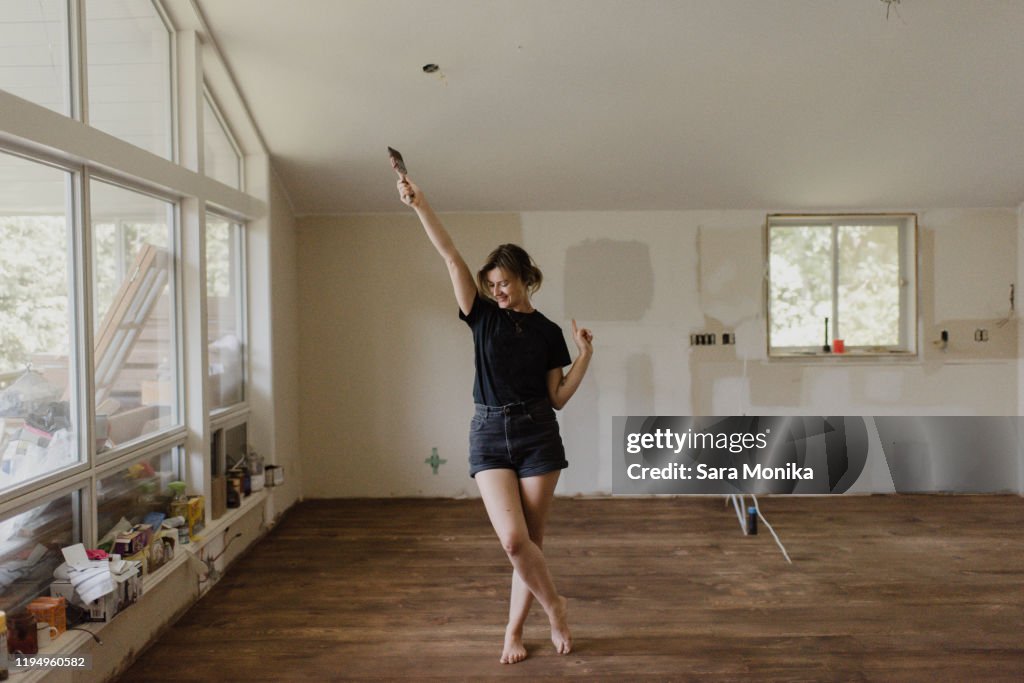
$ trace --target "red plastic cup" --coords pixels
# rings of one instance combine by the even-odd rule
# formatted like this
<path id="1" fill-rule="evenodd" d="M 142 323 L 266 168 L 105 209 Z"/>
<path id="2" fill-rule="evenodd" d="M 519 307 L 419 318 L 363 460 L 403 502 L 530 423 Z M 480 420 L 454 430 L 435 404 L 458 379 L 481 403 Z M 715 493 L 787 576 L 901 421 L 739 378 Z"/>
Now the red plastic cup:
<path id="1" fill-rule="evenodd" d="M 832 345 L 832 349 L 834 353 L 845 353 L 845 345 L 843 339 L 834 339 Z"/>

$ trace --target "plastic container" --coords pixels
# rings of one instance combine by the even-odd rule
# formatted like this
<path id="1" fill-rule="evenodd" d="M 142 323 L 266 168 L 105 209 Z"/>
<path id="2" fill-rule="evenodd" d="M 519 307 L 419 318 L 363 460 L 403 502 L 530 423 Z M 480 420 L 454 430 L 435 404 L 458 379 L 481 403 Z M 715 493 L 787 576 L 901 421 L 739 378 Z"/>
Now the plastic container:
<path id="1" fill-rule="evenodd" d="M 187 518 L 188 510 L 188 500 L 185 493 L 186 485 L 183 481 L 173 481 L 168 486 L 172 492 L 173 496 L 169 506 L 169 517 L 179 517 Z"/>
<path id="2" fill-rule="evenodd" d="M 185 493 L 186 485 L 183 481 L 174 481 L 167 486 L 173 491 L 173 497 L 169 506 L 169 518 L 181 518 L 184 522 L 188 517 L 188 499 Z M 182 524 L 178 529 L 178 540 L 179 544 L 188 544 L 190 540 L 187 524 Z"/>
<path id="3" fill-rule="evenodd" d="M 748 516 L 747 529 L 748 535 L 757 535 L 758 531 L 758 526 L 757 522 L 758 518 L 757 508 L 752 506 L 747 509 Z"/>

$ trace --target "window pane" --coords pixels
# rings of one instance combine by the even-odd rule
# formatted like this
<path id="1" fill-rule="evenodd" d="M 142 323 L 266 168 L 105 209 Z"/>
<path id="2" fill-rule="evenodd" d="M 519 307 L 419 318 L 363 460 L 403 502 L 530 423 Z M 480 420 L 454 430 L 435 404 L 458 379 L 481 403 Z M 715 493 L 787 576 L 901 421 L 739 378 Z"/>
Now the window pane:
<path id="1" fill-rule="evenodd" d="M 168 484 L 178 479 L 174 451 L 169 451 L 134 463 L 126 468 L 97 481 L 97 531 L 100 545 L 115 533 L 142 522 L 144 517 L 152 512 L 168 513 L 171 494 Z"/>
<path id="2" fill-rule="evenodd" d="M 217 116 L 208 98 L 204 97 L 204 116 L 203 123 L 204 145 L 204 163 L 206 175 L 232 187 L 241 189 L 240 158 L 231 142 L 229 134 Z"/>
<path id="3" fill-rule="evenodd" d="M 78 462 L 73 385 L 69 371 L 69 351 L 71 347 L 71 269 L 69 263 L 70 220 L 66 213 L 67 172 L 5 154 L 0 154 L 0 490 Z"/>
<path id="4" fill-rule="evenodd" d="M 94 268 L 95 382 L 98 437 L 109 436 L 102 450 L 169 427 L 177 422 L 177 351 L 174 294 L 172 208 L 170 203 L 94 180 L 91 186 Z"/>
<path id="5" fill-rule="evenodd" d="M 171 96 L 170 81 L 171 67 L 170 32 L 155 9 L 152 0 L 86 0 L 89 124 L 162 157 L 171 158 Z"/>
<path id="6" fill-rule="evenodd" d="M 79 494 L 74 492 L 0 521 L 0 608 L 10 614 L 41 594 L 48 594 L 48 586 L 53 580 L 53 570 L 64 562 L 60 548 L 81 541 Z"/>
<path id="7" fill-rule="evenodd" d="M 206 236 L 207 268 L 207 306 L 209 355 L 210 409 L 224 407 L 243 401 L 244 354 L 244 338 L 241 315 L 242 305 L 241 287 L 242 281 L 242 230 L 240 225 L 208 213 Z"/>
<path id="8" fill-rule="evenodd" d="M 3 0 L 0 4 L 0 88 L 22 98 L 44 106 L 65 115 L 70 115 L 70 81 L 67 0 Z"/>
<path id="9" fill-rule="evenodd" d="M 818 347 L 823 346 L 825 318 L 832 318 L 832 239 L 830 226 L 802 226 L 798 227 L 773 227 L 770 231 L 770 294 L 771 346 L 776 347 Z"/>
<path id="10" fill-rule="evenodd" d="M 900 301 L 899 226 L 841 226 L 838 233 L 839 251 L 838 315 L 840 328 L 835 335 L 844 339 L 846 346 L 895 346 L 899 344 Z"/>

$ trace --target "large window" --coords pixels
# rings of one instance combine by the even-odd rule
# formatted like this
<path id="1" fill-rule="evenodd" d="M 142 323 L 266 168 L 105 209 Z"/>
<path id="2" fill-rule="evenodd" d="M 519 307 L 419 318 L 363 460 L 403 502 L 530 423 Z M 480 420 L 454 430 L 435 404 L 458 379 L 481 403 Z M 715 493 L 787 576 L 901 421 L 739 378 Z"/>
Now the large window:
<path id="1" fill-rule="evenodd" d="M 203 92 L 207 77 L 237 112 L 243 109 L 221 66 L 204 73 L 175 66 L 215 63 L 218 54 L 205 41 L 175 40 L 175 30 L 203 33 L 203 22 L 194 3 L 175 2 L 170 14 L 163 0 L 0 0 L 0 88 L 5 110 L 0 112 L 0 609 L 14 611 L 48 587 L 64 547 L 80 541 L 91 548 L 109 534 L 168 508 L 171 480 L 182 480 L 189 495 L 210 491 L 214 471 L 209 448 L 219 443 L 215 497 L 225 502 L 224 457 L 234 443 L 212 438 L 211 431 L 246 423 L 245 220 L 264 208 L 255 198 L 225 191 L 222 182 L 242 190 L 241 149 L 228 123 L 247 126 L 247 141 L 256 139 L 249 120 L 229 122 L 206 97 L 177 112 L 172 83 L 186 91 Z M 180 157 L 195 160 L 205 148 L 208 162 L 202 173 L 176 161 L 177 130 L 188 147 Z M 204 343 L 209 345 L 209 364 L 202 363 Z M 18 131 L 4 122 L 19 121 Z"/>
<path id="2" fill-rule="evenodd" d="M 37 504 L 26 510 L 16 511 L 0 520 L 0 608 L 10 615 L 40 594 L 47 594 L 49 585 L 53 580 L 53 570 L 64 561 L 60 549 L 82 539 L 81 491 L 75 491 Z"/>
<path id="3" fill-rule="evenodd" d="M 123 468 L 99 478 L 97 482 L 97 534 L 100 544 L 136 524 L 142 523 L 147 514 L 154 512 L 167 513 L 172 496 L 169 484 L 178 479 L 177 459 L 173 451 L 169 451 L 141 459 Z"/>
<path id="4" fill-rule="evenodd" d="M 237 146 L 222 117 L 214 106 L 208 92 L 203 99 L 204 169 L 206 175 L 237 189 L 241 189 L 241 159 Z"/>
<path id="5" fill-rule="evenodd" d="M 85 0 L 88 77 L 88 120 L 91 125 L 135 145 L 168 159 L 172 158 L 171 33 L 152 0 Z"/>
<path id="6" fill-rule="evenodd" d="M 769 271 L 768 302 L 769 349 L 772 355 L 841 355 L 848 357 L 883 354 L 916 354 L 916 217 L 912 215 L 824 216 L 798 216 L 770 215 L 767 224 Z"/>
<path id="7" fill-rule="evenodd" d="M 65 115 L 71 115 L 70 95 L 69 38 L 68 5 L 67 0 L 3 0 L 0 4 L 0 88 Z"/>
<path id="8" fill-rule="evenodd" d="M 174 254 L 173 205 L 163 200 L 95 180 L 91 185 L 91 208 L 93 237 L 95 392 L 97 423 L 100 438 L 107 436 L 102 448 L 116 446 L 177 423 L 178 387 Z"/>
<path id="9" fill-rule="evenodd" d="M 67 212 L 70 176 L 68 172 L 7 154 L 0 154 L 0 491 L 43 476 L 80 461 L 76 438 L 75 383 L 70 368 L 70 350 L 73 346 L 71 262 L 69 258 L 72 233 Z"/>
<path id="10" fill-rule="evenodd" d="M 242 225 L 208 212 L 206 236 L 207 280 L 207 302 L 209 355 L 210 409 L 216 409 L 241 402 L 244 397 L 244 299 L 243 295 L 244 239 Z"/>

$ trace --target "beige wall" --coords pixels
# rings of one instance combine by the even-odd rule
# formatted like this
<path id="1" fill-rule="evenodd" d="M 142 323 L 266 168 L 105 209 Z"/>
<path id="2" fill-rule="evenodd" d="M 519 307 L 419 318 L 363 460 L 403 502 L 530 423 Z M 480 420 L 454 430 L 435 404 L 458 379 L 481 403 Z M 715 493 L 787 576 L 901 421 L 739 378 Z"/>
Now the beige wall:
<path id="1" fill-rule="evenodd" d="M 1024 292 L 1021 288 L 1024 283 L 1024 202 L 1017 209 L 1017 277 L 1015 281 L 1018 285 L 1018 301 L 1024 302 L 1020 297 L 1024 296 Z M 1024 318 L 1017 316 L 1016 321 L 1018 332 L 1018 403 L 1016 412 L 1017 416 L 1024 416 L 1024 391 L 1020 391 L 1024 384 Z M 1018 491 L 1024 496 L 1024 440 L 1018 439 L 1019 454 L 1018 471 Z"/>
<path id="2" fill-rule="evenodd" d="M 472 408 L 472 342 L 465 324 L 460 323 L 446 268 L 412 215 L 379 215 L 299 219 L 300 369 L 301 382 L 300 421 L 304 476 L 303 494 L 308 497 L 421 495 L 426 496 L 474 495 L 475 491 L 465 472 L 466 435 Z M 446 223 L 470 264 L 480 262 L 498 242 L 521 240 L 521 229 L 516 215 L 446 215 Z M 424 461 L 435 447 L 447 461 L 436 476 Z"/>
<path id="3" fill-rule="evenodd" d="M 762 283 L 764 211 L 580 212 L 444 215 L 444 220 L 472 267 L 501 241 L 518 241 L 535 257 L 545 274 L 545 284 L 533 302 L 566 331 L 572 317 L 594 330 L 596 354 L 586 381 L 560 418 L 571 465 L 559 484 L 558 494 L 611 492 L 610 429 L 613 415 L 693 414 L 1004 415 L 1017 412 L 1017 325 L 994 325 L 1008 310 L 1009 283 L 1016 281 L 1018 217 L 1014 209 L 933 210 L 920 213 L 920 270 L 921 358 L 912 361 L 790 362 L 766 361 Z M 472 342 L 467 328 L 458 320 L 446 269 L 410 213 L 299 218 L 301 425 L 305 496 L 477 495 L 466 473 L 466 431 L 472 407 Z M 739 343 L 730 347 L 690 348 L 690 333 L 735 331 Z M 435 476 L 424 461 L 435 446 L 448 461 Z M 930 343 L 948 328 L 952 342 L 945 353 Z M 975 327 L 988 328 L 991 341 L 980 345 L 972 340 Z M 1004 464 L 1015 473 L 1020 467 L 1013 453 Z M 939 488 L 957 488 L 955 473 Z"/>
<path id="4" fill-rule="evenodd" d="M 272 369 L 274 426 L 273 442 L 270 454 L 273 463 L 285 468 L 285 484 L 275 490 L 273 516 L 285 510 L 301 498 L 302 476 L 302 464 L 299 447 L 299 416 L 300 402 L 297 229 L 288 198 L 276 174 L 272 172 L 270 178 L 271 201 L 270 270 L 271 311 L 270 316 L 273 357 Z"/>

